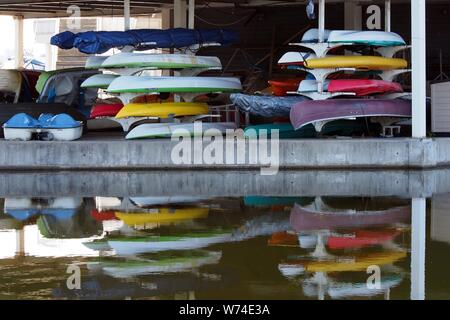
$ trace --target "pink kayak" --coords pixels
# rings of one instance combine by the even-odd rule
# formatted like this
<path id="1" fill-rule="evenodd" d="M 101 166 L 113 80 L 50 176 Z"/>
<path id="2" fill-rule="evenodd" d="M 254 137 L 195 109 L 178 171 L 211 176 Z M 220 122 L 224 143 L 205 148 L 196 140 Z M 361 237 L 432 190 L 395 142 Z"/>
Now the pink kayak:
<path id="1" fill-rule="evenodd" d="M 400 207 L 379 211 L 359 211 L 355 213 L 341 212 L 331 212 L 311 211 L 296 204 L 291 210 L 290 221 L 292 227 L 294 231 L 299 232 L 318 230 L 333 230 L 341 228 L 362 227 L 381 225 L 391 225 L 397 223 L 409 223 L 411 216 L 411 208 L 408 206 Z"/>
<path id="2" fill-rule="evenodd" d="M 403 92 L 402 86 L 398 83 L 388 81 L 380 80 L 339 79 L 334 80 L 330 80 L 328 87 L 328 92 L 349 92 L 354 93 L 358 96 L 365 96 L 373 94 L 394 93 L 399 93 Z"/>
<path id="3" fill-rule="evenodd" d="M 290 120 L 293 127 L 297 130 L 304 126 L 315 122 L 362 117 L 394 117 L 407 118 L 411 117 L 411 102 L 400 99 L 337 99 L 333 100 L 313 100 L 301 102 L 293 106 L 290 111 Z"/>

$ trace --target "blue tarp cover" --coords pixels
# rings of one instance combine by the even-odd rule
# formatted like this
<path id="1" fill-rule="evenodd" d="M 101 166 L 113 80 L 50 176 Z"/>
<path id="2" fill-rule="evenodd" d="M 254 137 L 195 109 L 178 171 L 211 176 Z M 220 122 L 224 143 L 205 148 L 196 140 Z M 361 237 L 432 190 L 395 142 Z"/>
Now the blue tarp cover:
<path id="1" fill-rule="evenodd" d="M 198 30 L 180 28 L 166 30 L 154 29 L 140 29 L 124 31 L 90 31 L 77 33 L 75 34 L 69 31 L 65 31 L 55 35 L 51 38 L 51 44 L 57 46 L 62 49 L 69 49 L 76 48 L 81 52 L 88 54 L 100 54 L 105 52 L 112 48 L 121 48 L 127 46 L 132 46 L 139 50 L 145 50 L 155 48 L 179 48 L 191 46 L 197 44 L 209 43 L 214 42 L 223 45 L 228 45 L 239 40 L 238 34 L 234 31 L 218 29 L 196 29 Z"/>

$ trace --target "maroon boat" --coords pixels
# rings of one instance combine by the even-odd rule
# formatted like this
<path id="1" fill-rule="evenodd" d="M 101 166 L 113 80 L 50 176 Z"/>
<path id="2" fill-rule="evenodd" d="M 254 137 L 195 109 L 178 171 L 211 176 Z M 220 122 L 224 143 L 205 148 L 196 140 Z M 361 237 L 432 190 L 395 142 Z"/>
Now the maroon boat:
<path id="1" fill-rule="evenodd" d="M 339 212 L 329 212 L 315 211 L 304 208 L 296 204 L 291 210 L 290 221 L 293 230 L 297 232 L 303 232 L 317 230 L 333 230 L 343 228 L 362 227 L 384 225 L 391 225 L 397 223 L 409 223 L 411 218 L 411 208 L 408 206 L 397 207 L 385 210 L 377 211 L 363 211 L 351 212 L 351 213 L 343 211 Z"/>
<path id="2" fill-rule="evenodd" d="M 331 100 L 310 100 L 298 103 L 291 108 L 290 113 L 290 117 L 291 123 L 296 130 L 300 129 L 304 126 L 315 122 L 362 117 L 388 117 L 411 118 L 411 102 L 406 100 L 398 99 L 333 99 Z"/>

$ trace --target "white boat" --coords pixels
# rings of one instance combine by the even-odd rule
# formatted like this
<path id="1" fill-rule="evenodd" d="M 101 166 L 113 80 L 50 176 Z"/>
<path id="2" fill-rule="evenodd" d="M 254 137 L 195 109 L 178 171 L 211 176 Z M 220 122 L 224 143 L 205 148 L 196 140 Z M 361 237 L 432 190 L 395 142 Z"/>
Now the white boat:
<path id="1" fill-rule="evenodd" d="M 206 122 L 202 123 L 179 123 L 175 124 L 169 123 L 149 123 L 140 125 L 131 130 L 127 135 L 126 139 L 159 138 L 169 138 L 174 134 L 186 136 L 215 136 L 221 134 L 225 134 L 227 129 L 233 130 L 237 128 L 235 122 Z"/>
<path id="2" fill-rule="evenodd" d="M 162 77 L 140 76 L 120 76 L 111 82 L 107 89 L 107 92 L 114 93 L 136 93 L 147 94 L 164 92 L 179 93 L 213 93 L 238 92 L 242 90 L 241 82 L 238 78 L 226 77 Z"/>
<path id="3" fill-rule="evenodd" d="M 111 74 L 96 74 L 84 80 L 80 86 L 82 88 L 92 88 L 107 89 L 111 82 L 118 77 L 119 77 L 119 75 Z"/>
<path id="4" fill-rule="evenodd" d="M 135 53 L 120 53 L 107 57 L 101 64 L 101 68 L 134 68 L 167 69 L 203 68 L 220 70 L 222 66 L 219 58 L 212 56 L 197 56 L 185 54 L 157 54 Z"/>
<path id="5" fill-rule="evenodd" d="M 160 205 L 175 204 L 182 204 L 199 202 L 203 200 L 207 199 L 207 197 L 201 196 L 153 196 L 151 197 L 130 197 L 130 201 L 139 207 L 147 207 Z"/>
<path id="6" fill-rule="evenodd" d="M 302 80 L 299 85 L 298 92 L 300 93 L 317 92 L 318 90 L 318 82 L 315 80 Z M 329 80 L 325 80 L 323 84 L 323 90 L 325 91 L 329 90 L 328 89 Z"/>

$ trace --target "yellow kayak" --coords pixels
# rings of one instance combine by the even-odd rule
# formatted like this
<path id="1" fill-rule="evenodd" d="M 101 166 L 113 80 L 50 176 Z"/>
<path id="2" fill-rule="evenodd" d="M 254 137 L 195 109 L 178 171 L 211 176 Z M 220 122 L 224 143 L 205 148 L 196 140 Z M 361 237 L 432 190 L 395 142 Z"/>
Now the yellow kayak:
<path id="1" fill-rule="evenodd" d="M 189 220 L 201 218 L 205 218 L 208 216 L 209 210 L 208 208 L 199 208 L 188 208 L 174 209 L 164 208 L 154 209 L 155 212 L 141 213 L 135 213 L 115 212 L 115 216 L 124 222 L 125 224 L 133 226 L 134 225 L 142 225 L 152 223 L 169 223 L 181 221 L 185 220 Z"/>
<path id="2" fill-rule="evenodd" d="M 397 261 L 406 257 L 406 253 L 401 251 L 390 251 L 392 252 L 387 252 L 372 254 L 368 256 L 362 257 L 358 257 L 353 260 L 353 259 L 337 261 L 311 261 L 296 263 L 286 263 L 289 264 L 302 264 L 308 272 L 338 272 L 361 271 L 365 271 L 369 266 L 374 265 L 384 265 L 393 263 Z"/>
<path id="3" fill-rule="evenodd" d="M 335 56 L 331 57 L 317 58 L 308 59 L 305 63 L 305 67 L 312 69 L 325 68 L 355 68 L 359 70 L 385 70 L 402 69 L 407 68 L 408 64 L 406 60 L 402 59 L 394 58 L 387 58 L 375 56 Z"/>
<path id="4" fill-rule="evenodd" d="M 126 105 L 117 113 L 116 118 L 139 117 L 154 117 L 167 118 L 171 115 L 176 116 L 189 116 L 205 114 L 209 114 L 209 109 L 207 104 L 203 103 L 174 102 L 168 102 L 166 103 L 131 103 Z"/>

